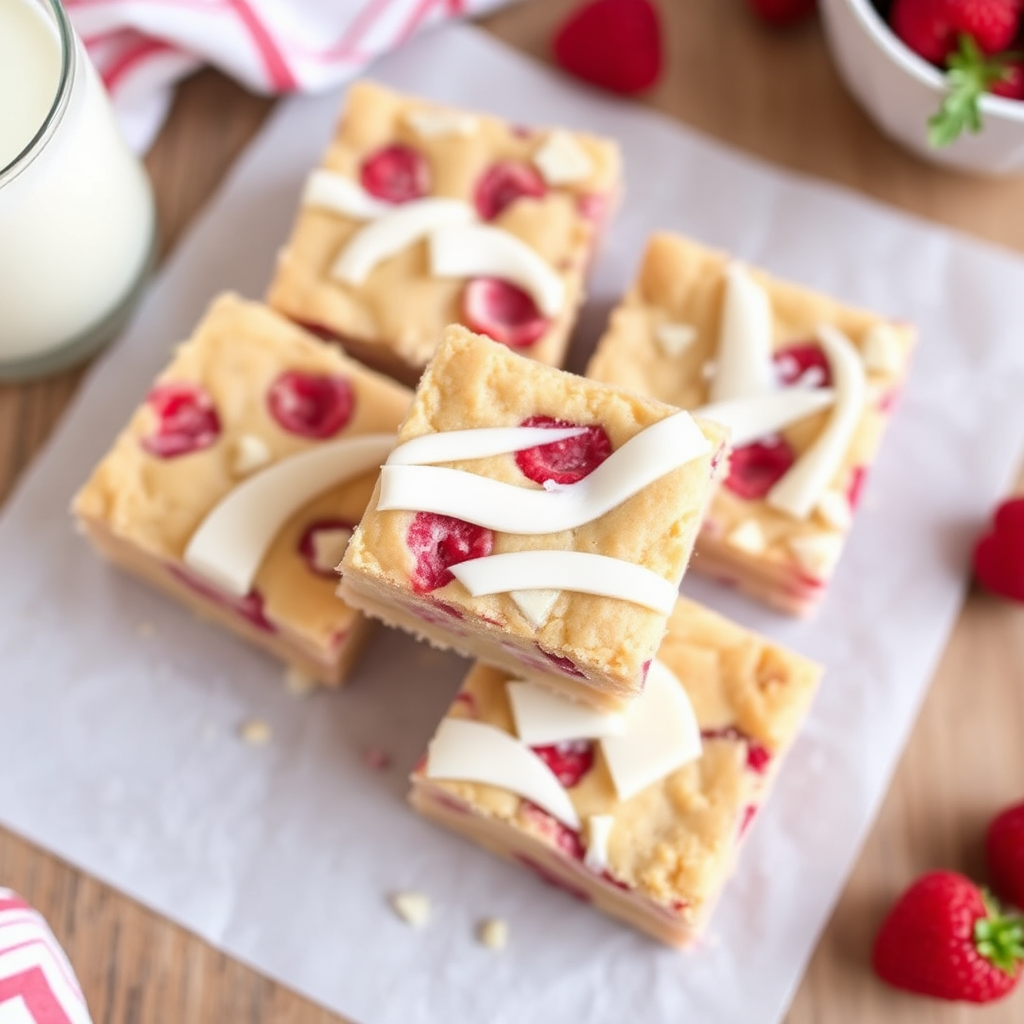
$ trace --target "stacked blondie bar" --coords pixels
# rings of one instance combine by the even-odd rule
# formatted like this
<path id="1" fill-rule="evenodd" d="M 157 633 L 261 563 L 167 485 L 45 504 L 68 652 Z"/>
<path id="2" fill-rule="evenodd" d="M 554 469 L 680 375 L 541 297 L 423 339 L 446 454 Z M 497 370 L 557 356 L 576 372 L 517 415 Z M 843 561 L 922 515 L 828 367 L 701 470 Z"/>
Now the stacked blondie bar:
<path id="1" fill-rule="evenodd" d="M 910 330 L 776 281 L 677 237 L 656 235 L 584 378 L 559 370 L 582 297 L 586 266 L 619 190 L 615 144 L 558 129 L 535 131 L 364 85 L 353 86 L 334 141 L 306 184 L 292 237 L 281 253 L 266 307 L 227 295 L 217 299 L 75 500 L 74 512 L 96 546 L 116 562 L 325 684 L 341 684 L 374 617 L 475 662 L 411 778 L 414 808 L 666 943 L 685 946 L 699 934 L 816 689 L 820 667 L 677 595 L 696 544 L 694 564 L 787 611 L 806 612 L 825 590 L 910 352 Z"/>

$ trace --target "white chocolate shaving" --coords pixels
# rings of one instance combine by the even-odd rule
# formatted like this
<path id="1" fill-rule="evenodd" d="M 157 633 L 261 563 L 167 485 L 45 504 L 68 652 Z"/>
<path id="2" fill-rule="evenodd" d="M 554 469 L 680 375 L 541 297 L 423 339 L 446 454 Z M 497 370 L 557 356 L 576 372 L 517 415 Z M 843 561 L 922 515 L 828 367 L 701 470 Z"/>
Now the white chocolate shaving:
<path id="1" fill-rule="evenodd" d="M 710 453 L 711 444 L 688 412 L 677 413 L 648 427 L 630 439 L 585 478 L 552 491 L 520 487 L 454 469 L 431 466 L 384 465 L 377 510 L 425 511 L 456 517 L 493 530 L 524 535 L 539 535 L 570 530 L 597 519 L 673 470 Z M 454 437 L 453 450 L 459 450 L 458 433 L 431 435 L 440 439 Z M 529 585 L 510 589 L 535 589 Z M 549 585 L 559 589 L 558 582 Z"/>
<path id="2" fill-rule="evenodd" d="M 811 390 L 792 388 L 747 398 L 737 398 L 706 405 L 694 411 L 693 415 L 723 424 L 730 429 L 730 444 L 734 447 L 741 446 L 774 433 L 798 421 L 823 410 L 834 403 L 835 395 L 831 389 L 825 388 Z"/>
<path id="3" fill-rule="evenodd" d="M 451 572 L 473 597 L 527 589 L 553 588 L 621 600 L 667 615 L 671 612 L 678 596 L 677 587 L 646 567 L 607 556 L 585 552 L 557 550 L 542 550 L 503 553 L 465 561 L 451 567 Z"/>
<path id="4" fill-rule="evenodd" d="M 352 530 L 345 527 L 317 530 L 312 537 L 313 556 L 312 560 L 315 567 L 325 573 L 334 572 L 341 562 L 352 535 Z"/>
<path id="5" fill-rule="evenodd" d="M 541 313 L 548 317 L 556 317 L 565 304 L 565 285 L 558 273 L 532 248 L 516 236 L 496 226 L 471 223 L 467 221 L 454 221 L 431 232 L 429 240 L 431 273 L 439 277 L 495 277 L 509 281 L 531 294 Z"/>
<path id="6" fill-rule="evenodd" d="M 701 755 L 702 748 L 699 724 L 686 692 L 673 672 L 659 660 L 653 660 L 644 690 L 632 703 L 626 712 L 626 731 L 624 735 L 604 738 L 601 742 L 607 766 L 620 799 L 627 800 L 651 784 L 663 778 Z"/>
<path id="7" fill-rule="evenodd" d="M 549 618 L 552 608 L 559 598 L 561 591 L 553 589 L 537 589 L 531 590 L 512 591 L 508 594 L 519 610 L 531 625 L 536 629 L 542 628 Z"/>
<path id="8" fill-rule="evenodd" d="M 665 322 L 657 325 L 654 330 L 654 336 L 664 353 L 671 358 L 677 358 L 694 343 L 697 337 L 697 329 L 690 324 Z"/>
<path id="9" fill-rule="evenodd" d="M 505 684 L 518 737 L 528 746 L 543 746 L 577 739 L 595 739 L 611 735 L 621 735 L 625 729 L 624 713 L 602 712 L 583 704 L 559 696 L 532 682 L 513 680 Z"/>
<path id="10" fill-rule="evenodd" d="M 774 379 L 772 357 L 772 311 L 767 293 L 739 263 L 731 263 L 726 270 L 726 281 L 715 372 L 709 388 L 709 397 L 712 403 L 755 396 L 774 390 Z"/>
<path id="11" fill-rule="evenodd" d="M 568 439 L 587 432 L 587 427 L 552 428 L 532 427 L 508 427 L 504 428 L 482 428 L 426 434 L 397 446 L 388 457 L 386 465 L 426 465 L 439 462 L 450 462 L 491 457 Z"/>
<path id="12" fill-rule="evenodd" d="M 233 452 L 232 471 L 235 476 L 247 476 L 256 470 L 262 468 L 271 461 L 272 456 L 268 445 L 261 437 L 251 434 L 243 434 L 236 440 Z"/>
<path id="13" fill-rule="evenodd" d="M 309 175 L 302 196 L 302 205 L 324 209 L 360 221 L 373 220 L 395 210 L 395 205 L 381 200 L 373 196 L 354 180 L 340 173 L 321 168 L 315 170 Z"/>
<path id="14" fill-rule="evenodd" d="M 587 820 L 587 845 L 584 862 L 587 867 L 597 872 L 603 872 L 609 868 L 608 845 L 614 821 L 613 815 L 599 814 L 589 816 Z"/>
<path id="15" fill-rule="evenodd" d="M 239 484 L 212 509 L 193 534 L 184 554 L 184 563 L 228 593 L 240 596 L 248 594 L 267 549 L 287 519 L 305 504 L 331 486 L 381 465 L 394 442 L 394 435 L 373 434 L 321 444 L 280 461 Z"/>
<path id="16" fill-rule="evenodd" d="M 843 333 L 830 325 L 823 324 L 818 327 L 818 338 L 828 360 L 835 388 L 836 400 L 829 419 L 816 439 L 767 494 L 766 501 L 772 507 L 797 519 L 807 519 L 838 472 L 861 421 L 866 402 L 866 380 L 863 364 L 857 350 Z"/>
<path id="17" fill-rule="evenodd" d="M 795 536 L 788 540 L 788 547 L 801 568 L 814 578 L 824 580 L 830 577 L 842 551 L 843 539 L 841 534 L 829 532 L 822 532 Z"/>
<path id="18" fill-rule="evenodd" d="M 392 896 L 391 903 L 394 910 L 403 921 L 415 928 L 422 928 L 428 923 L 431 912 L 431 902 L 429 897 L 424 894 L 416 892 L 401 892 Z"/>
<path id="19" fill-rule="evenodd" d="M 726 542 L 733 547 L 753 555 L 758 555 L 764 552 L 768 546 L 763 530 L 757 521 L 753 519 L 745 519 L 726 536 Z"/>
<path id="20" fill-rule="evenodd" d="M 852 526 L 852 510 L 847 495 L 842 491 L 835 488 L 825 491 L 818 503 L 816 511 L 821 518 L 830 526 L 839 531 L 846 531 Z"/>
<path id="21" fill-rule="evenodd" d="M 862 342 L 862 357 L 865 367 L 869 372 L 892 376 L 896 376 L 902 370 L 904 355 L 899 333 L 891 324 L 879 323 L 869 329 Z"/>
<path id="22" fill-rule="evenodd" d="M 554 186 L 576 183 L 589 178 L 593 171 L 593 162 L 586 150 L 567 132 L 560 130 L 553 130 L 532 157 L 532 161 L 548 184 Z"/>
<path id="23" fill-rule="evenodd" d="M 437 109 L 421 108 L 408 111 L 403 119 L 421 137 L 431 139 L 459 136 L 466 137 L 476 132 L 478 125 L 477 119 L 471 115 L 456 111 Z"/>
<path id="24" fill-rule="evenodd" d="M 490 725 L 462 719 L 444 718 L 429 746 L 425 774 L 430 779 L 473 782 L 500 787 L 528 799 L 574 830 L 580 830 L 580 819 L 566 791 L 546 763 L 530 749 L 502 730 Z"/>
<path id="25" fill-rule="evenodd" d="M 461 200 L 428 197 L 393 206 L 390 211 L 361 229 L 344 248 L 331 268 L 330 275 L 337 280 L 356 286 L 363 284 L 377 265 L 447 225 L 469 224 L 476 216 L 474 209 L 467 203 Z"/>

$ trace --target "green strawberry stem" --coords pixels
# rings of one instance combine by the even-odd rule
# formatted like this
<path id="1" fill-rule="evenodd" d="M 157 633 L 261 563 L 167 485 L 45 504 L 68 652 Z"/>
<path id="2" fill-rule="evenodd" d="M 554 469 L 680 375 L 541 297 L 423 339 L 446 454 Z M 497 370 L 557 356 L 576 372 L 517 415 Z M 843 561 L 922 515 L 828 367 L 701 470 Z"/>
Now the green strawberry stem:
<path id="1" fill-rule="evenodd" d="M 982 896 L 988 915 L 980 918 L 975 922 L 974 933 L 974 942 L 979 953 L 1007 975 L 1013 976 L 1024 959 L 1024 918 L 1014 914 L 1004 914 L 997 903 L 987 891 L 983 891 Z"/>
<path id="2" fill-rule="evenodd" d="M 932 148 L 942 148 L 952 143 L 966 130 L 976 133 L 982 129 L 982 123 L 979 100 L 993 85 L 1007 77 L 1010 70 L 1009 61 L 1013 55 L 1005 54 L 987 58 L 980 50 L 972 37 L 962 33 L 959 38 L 959 48 L 948 57 L 947 93 L 938 111 L 928 121 L 928 138 Z"/>

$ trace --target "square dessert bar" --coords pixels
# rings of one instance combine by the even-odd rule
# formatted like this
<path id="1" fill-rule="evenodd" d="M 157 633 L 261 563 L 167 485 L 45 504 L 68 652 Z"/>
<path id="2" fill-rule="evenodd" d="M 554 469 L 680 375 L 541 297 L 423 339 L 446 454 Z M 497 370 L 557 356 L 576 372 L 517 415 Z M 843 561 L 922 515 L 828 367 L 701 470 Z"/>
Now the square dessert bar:
<path id="1" fill-rule="evenodd" d="M 340 685 L 367 634 L 368 623 L 337 597 L 335 567 L 364 509 L 412 393 L 331 349 L 263 306 L 227 294 L 214 302 L 189 341 L 182 345 L 73 502 L 73 512 L 95 546 L 117 564 L 326 685 Z"/>
<path id="2" fill-rule="evenodd" d="M 533 362 L 461 327 L 450 326 L 423 377 L 392 454 L 343 560 L 341 596 L 355 607 L 434 643 L 542 682 L 575 698 L 615 710 L 641 692 L 649 664 L 657 650 L 698 530 L 717 465 L 724 461 L 725 430 L 663 404 Z"/>
<path id="3" fill-rule="evenodd" d="M 417 810 L 502 856 L 520 862 L 550 882 L 664 942 L 682 947 L 698 936 L 734 864 L 739 847 L 811 702 L 821 671 L 817 666 L 682 598 L 671 614 L 666 635 L 644 692 L 623 715 L 597 712 L 482 664 L 472 669 L 412 778 L 411 802 Z"/>
<path id="4" fill-rule="evenodd" d="M 619 151 L 612 141 L 557 129 L 532 130 L 483 114 L 465 112 L 393 92 L 369 81 L 351 85 L 337 131 L 320 165 L 308 179 L 292 236 L 281 254 L 267 300 L 274 308 L 326 338 L 338 340 L 353 356 L 413 385 L 431 356 L 444 325 L 460 322 L 546 364 L 561 366 L 583 294 L 583 280 L 600 231 L 617 199 L 620 169 Z"/>
<path id="5" fill-rule="evenodd" d="M 732 450 L 730 467 L 702 528 L 692 566 L 791 614 L 807 614 L 821 601 L 840 554 L 870 467 L 906 370 L 915 336 L 911 326 L 843 305 L 807 289 L 778 281 L 684 239 L 663 233 L 651 238 L 636 282 L 612 316 L 610 324 L 587 368 L 587 375 L 669 402 L 730 426 Z"/>

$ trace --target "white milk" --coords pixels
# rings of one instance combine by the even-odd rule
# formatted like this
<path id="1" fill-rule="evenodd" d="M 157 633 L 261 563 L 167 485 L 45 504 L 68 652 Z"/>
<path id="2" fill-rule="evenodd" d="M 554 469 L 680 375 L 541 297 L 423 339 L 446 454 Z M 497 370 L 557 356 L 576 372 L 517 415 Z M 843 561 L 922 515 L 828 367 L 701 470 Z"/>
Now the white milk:
<path id="1" fill-rule="evenodd" d="M 154 232 L 154 210 L 148 178 L 120 137 L 105 92 L 79 41 L 74 38 L 73 77 L 66 87 L 66 106 L 53 132 L 11 167 L 41 128 L 58 97 L 62 60 L 61 40 L 49 4 L 33 0 L 0 0 L 0 371 L 55 352 L 100 324 L 127 297 L 145 266 Z"/>

